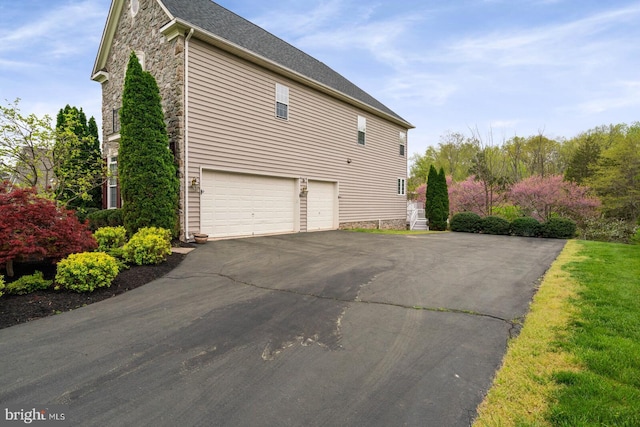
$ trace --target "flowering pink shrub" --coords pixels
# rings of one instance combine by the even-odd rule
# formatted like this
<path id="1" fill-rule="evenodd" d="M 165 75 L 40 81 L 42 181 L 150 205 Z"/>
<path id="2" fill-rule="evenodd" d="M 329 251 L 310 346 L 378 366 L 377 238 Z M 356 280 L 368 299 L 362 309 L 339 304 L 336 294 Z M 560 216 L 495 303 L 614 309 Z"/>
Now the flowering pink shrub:
<path id="1" fill-rule="evenodd" d="M 480 181 L 476 181 L 472 175 L 464 181 L 454 183 L 448 176 L 447 181 L 449 193 L 450 211 L 453 214 L 460 212 L 472 212 L 482 216 L 486 216 L 486 194 L 484 184 Z M 501 197 L 498 193 L 494 193 L 492 199 L 492 204 L 496 205 Z"/>
<path id="2" fill-rule="evenodd" d="M 508 200 L 520 208 L 525 215 L 533 217 L 541 221 L 546 221 L 554 214 L 580 221 L 597 215 L 601 204 L 598 198 L 590 195 L 590 189 L 572 182 L 564 181 L 562 175 L 553 175 L 548 177 L 532 176 L 513 185 L 506 195 Z"/>

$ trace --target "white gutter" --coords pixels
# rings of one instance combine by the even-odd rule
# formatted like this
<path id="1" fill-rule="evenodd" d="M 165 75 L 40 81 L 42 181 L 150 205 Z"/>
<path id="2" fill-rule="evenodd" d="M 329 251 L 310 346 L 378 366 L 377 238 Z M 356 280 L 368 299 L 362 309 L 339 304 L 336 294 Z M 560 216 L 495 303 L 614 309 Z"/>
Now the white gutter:
<path id="1" fill-rule="evenodd" d="M 188 128 L 189 110 L 188 106 L 189 94 L 189 42 L 195 31 L 192 27 L 185 39 L 185 51 L 184 66 L 185 70 L 184 75 L 184 92 L 183 96 L 184 102 L 184 154 L 184 186 L 185 190 L 184 195 L 184 220 L 185 240 L 189 241 L 189 169 Z"/>

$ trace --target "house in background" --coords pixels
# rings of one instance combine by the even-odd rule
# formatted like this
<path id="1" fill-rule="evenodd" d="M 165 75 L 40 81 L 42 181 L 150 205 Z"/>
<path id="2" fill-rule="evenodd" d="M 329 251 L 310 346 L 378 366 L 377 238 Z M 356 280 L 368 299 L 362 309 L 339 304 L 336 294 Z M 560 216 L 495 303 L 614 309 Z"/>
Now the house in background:
<path id="1" fill-rule="evenodd" d="M 125 73 L 130 53 L 135 51 L 144 69 L 154 76 L 160 89 L 171 148 L 178 164 L 181 183 L 180 214 L 181 239 L 191 239 L 194 233 L 206 233 L 215 238 L 337 229 L 357 226 L 405 229 L 406 220 L 407 131 L 414 126 L 324 64 L 250 22 L 209 0 L 113 0 L 93 70 L 92 79 L 102 84 L 103 151 L 110 169 L 116 172 L 119 140 L 118 111 L 121 105 Z M 107 190 L 107 207 L 120 207 L 117 179 L 110 179 Z"/>

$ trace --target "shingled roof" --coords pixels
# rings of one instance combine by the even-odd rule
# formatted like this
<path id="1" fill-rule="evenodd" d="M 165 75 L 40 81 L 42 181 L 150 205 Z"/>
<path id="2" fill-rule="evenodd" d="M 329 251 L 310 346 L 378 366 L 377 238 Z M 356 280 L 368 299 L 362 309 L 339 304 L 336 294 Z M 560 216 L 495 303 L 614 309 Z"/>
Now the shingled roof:
<path id="1" fill-rule="evenodd" d="M 210 0 L 160 0 L 170 14 L 172 18 L 216 36 L 307 78 L 347 96 L 403 122 L 409 127 L 414 127 L 390 109 L 328 66 L 258 26 Z"/>

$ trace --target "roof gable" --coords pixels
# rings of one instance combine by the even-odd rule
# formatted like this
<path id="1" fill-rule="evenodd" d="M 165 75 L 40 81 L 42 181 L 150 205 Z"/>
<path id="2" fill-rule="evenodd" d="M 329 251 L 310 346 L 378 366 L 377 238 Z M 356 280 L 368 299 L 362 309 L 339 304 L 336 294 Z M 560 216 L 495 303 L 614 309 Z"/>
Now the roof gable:
<path id="1" fill-rule="evenodd" d="M 168 15 L 169 27 L 173 24 L 179 29 L 196 28 L 195 36 L 210 37 L 240 49 L 245 53 L 244 57 L 249 60 L 260 59 L 263 64 L 268 63 L 273 64 L 276 68 L 290 71 L 292 75 L 299 76 L 319 88 L 368 108 L 408 128 L 414 128 L 411 124 L 380 102 L 328 66 L 258 26 L 210 0 L 156 0 Z M 110 49 L 112 40 L 125 0 L 113 0 L 93 72 L 93 79 L 99 81 Z"/>

